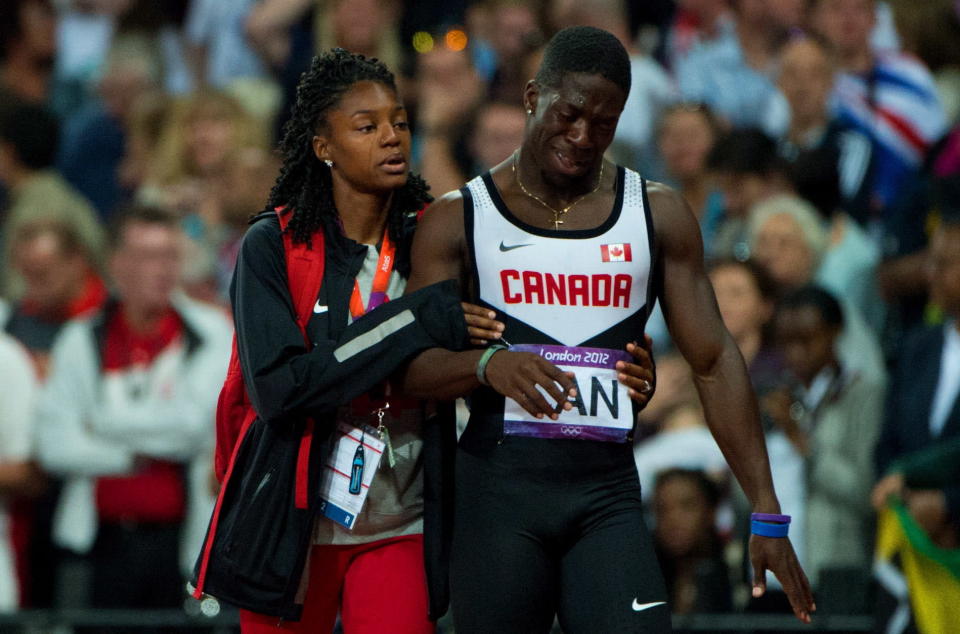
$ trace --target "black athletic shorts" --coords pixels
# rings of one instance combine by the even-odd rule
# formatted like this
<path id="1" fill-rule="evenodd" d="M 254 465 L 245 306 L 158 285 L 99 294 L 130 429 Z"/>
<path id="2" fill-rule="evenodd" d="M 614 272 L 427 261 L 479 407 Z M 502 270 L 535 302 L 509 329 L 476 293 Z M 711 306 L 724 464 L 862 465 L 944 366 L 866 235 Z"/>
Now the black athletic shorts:
<path id="1" fill-rule="evenodd" d="M 469 428 L 457 453 L 454 537 L 451 565 L 453 613 L 457 634 L 533 634 L 550 632 L 556 614 L 565 634 L 614 634 L 671 632 L 665 586 L 642 514 L 640 486 L 630 444 L 569 440 L 508 437 L 501 444 L 477 443 L 465 450 L 463 441 L 470 447 Z"/>

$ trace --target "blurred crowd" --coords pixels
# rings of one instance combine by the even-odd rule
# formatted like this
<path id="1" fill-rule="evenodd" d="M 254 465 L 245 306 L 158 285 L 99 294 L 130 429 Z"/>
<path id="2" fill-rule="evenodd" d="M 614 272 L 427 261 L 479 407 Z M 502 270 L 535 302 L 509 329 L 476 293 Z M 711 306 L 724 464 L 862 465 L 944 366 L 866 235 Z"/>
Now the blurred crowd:
<path id="1" fill-rule="evenodd" d="M 744 356 L 759 399 L 777 493 L 793 521 L 791 536 L 824 612 L 863 613 L 875 610 L 884 585 L 871 579 L 879 517 L 894 511 L 939 553 L 957 552 L 960 527 L 960 150 L 960 6 L 952 0 L 426 0 L 3 0 L 0 10 L 0 367 L 7 388 L 0 395 L 0 611 L 21 607 L 178 606 L 212 506 L 213 411 L 231 348 L 227 289 L 247 219 L 262 209 L 280 166 L 273 148 L 311 55 L 336 46 L 384 60 L 397 76 L 414 132 L 414 164 L 438 196 L 505 159 L 520 144 L 526 120 L 519 98 L 551 33 L 578 23 L 604 28 L 620 38 L 631 55 L 633 85 L 609 157 L 681 191 L 701 226 L 707 265 L 724 321 Z M 774 580 L 766 598 L 750 599 L 745 544 L 749 510 L 707 428 L 689 369 L 673 351 L 662 319 L 655 311 L 649 326 L 658 356 L 657 396 L 642 414 L 635 453 L 674 612 L 790 611 Z"/>

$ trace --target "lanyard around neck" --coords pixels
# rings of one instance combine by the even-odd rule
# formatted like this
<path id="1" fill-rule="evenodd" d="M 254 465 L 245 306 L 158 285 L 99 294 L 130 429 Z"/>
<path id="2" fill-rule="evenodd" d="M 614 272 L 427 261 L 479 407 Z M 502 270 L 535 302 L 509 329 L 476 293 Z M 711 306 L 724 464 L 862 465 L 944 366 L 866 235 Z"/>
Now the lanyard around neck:
<path id="1" fill-rule="evenodd" d="M 349 305 L 351 315 L 353 319 L 357 319 L 366 313 L 383 303 L 388 302 L 389 298 L 386 293 L 395 262 L 395 247 L 390 239 L 388 230 L 385 228 L 376 269 L 367 306 L 364 307 L 358 282 L 355 280 L 354 286 Z"/>

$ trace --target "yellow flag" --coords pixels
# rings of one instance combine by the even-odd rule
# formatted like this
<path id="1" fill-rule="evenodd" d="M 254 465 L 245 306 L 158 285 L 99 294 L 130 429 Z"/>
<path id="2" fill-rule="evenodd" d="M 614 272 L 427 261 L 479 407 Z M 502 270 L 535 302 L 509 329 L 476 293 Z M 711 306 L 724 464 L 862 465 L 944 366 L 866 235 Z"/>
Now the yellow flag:
<path id="1" fill-rule="evenodd" d="M 888 562 L 899 555 L 900 566 L 908 585 L 910 602 L 917 626 L 922 634 L 940 634 L 955 631 L 960 623 L 960 577 L 957 573 L 957 564 L 960 559 L 960 550 L 949 550 L 936 547 L 901 504 L 895 504 L 881 512 L 879 517 L 876 555 L 879 562 Z"/>

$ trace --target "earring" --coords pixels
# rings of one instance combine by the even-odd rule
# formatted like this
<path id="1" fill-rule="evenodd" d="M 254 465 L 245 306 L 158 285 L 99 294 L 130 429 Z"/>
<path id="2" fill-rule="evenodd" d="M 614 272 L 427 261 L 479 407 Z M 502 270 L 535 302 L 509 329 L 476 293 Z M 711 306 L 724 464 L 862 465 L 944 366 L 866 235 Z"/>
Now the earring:
<path id="1" fill-rule="evenodd" d="M 334 164 L 332 160 L 328 159 L 325 159 L 324 162 L 328 168 L 332 168 Z"/>
<path id="2" fill-rule="evenodd" d="M 532 109 L 528 108 L 527 110 L 526 108 L 526 113 L 528 116 L 532 115 Z"/>

